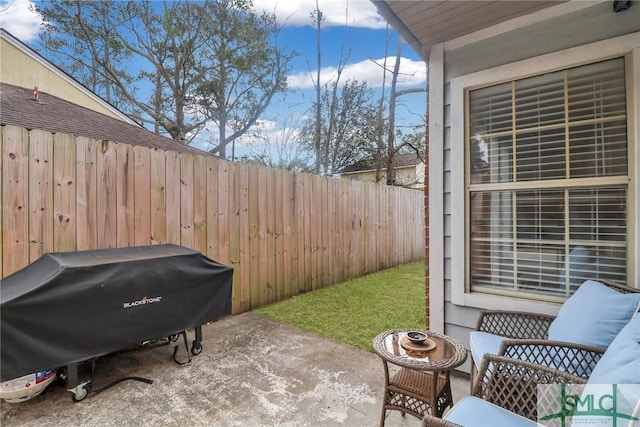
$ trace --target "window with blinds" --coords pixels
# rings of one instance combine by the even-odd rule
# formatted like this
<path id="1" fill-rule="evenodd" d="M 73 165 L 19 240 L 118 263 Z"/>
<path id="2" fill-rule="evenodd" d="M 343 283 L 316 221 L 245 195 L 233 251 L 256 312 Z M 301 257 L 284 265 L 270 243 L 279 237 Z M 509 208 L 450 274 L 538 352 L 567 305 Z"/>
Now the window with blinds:
<path id="1" fill-rule="evenodd" d="M 624 57 L 468 91 L 467 141 L 468 179 L 470 286 L 473 291 L 567 297 L 587 278 L 607 278 L 626 284 L 628 164 L 625 70 Z"/>

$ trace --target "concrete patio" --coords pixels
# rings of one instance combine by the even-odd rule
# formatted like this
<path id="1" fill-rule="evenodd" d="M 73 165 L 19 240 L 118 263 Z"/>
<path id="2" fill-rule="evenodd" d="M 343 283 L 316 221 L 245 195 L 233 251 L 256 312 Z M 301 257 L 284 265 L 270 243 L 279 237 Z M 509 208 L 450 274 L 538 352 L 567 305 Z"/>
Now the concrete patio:
<path id="1" fill-rule="evenodd" d="M 375 355 L 269 319 L 253 312 L 227 318 L 204 327 L 203 351 L 188 365 L 180 366 L 172 362 L 173 344 L 158 345 L 124 352 L 101 359 L 96 365 L 95 388 L 125 376 L 143 377 L 155 381 L 151 385 L 136 381 L 126 381 L 77 403 L 73 402 L 70 393 L 57 384 L 51 385 L 44 394 L 24 403 L 1 403 L 0 424 L 5 427 L 10 426 L 58 427 L 65 426 L 312 426 L 378 426 L 383 388 L 383 369 L 379 358 Z M 391 411 L 387 417 L 386 426 L 420 426 L 420 420 Z M 468 379 L 454 375 L 452 387 L 455 400 L 468 393 Z M 180 341 L 178 360 L 187 359 L 184 344 Z"/>

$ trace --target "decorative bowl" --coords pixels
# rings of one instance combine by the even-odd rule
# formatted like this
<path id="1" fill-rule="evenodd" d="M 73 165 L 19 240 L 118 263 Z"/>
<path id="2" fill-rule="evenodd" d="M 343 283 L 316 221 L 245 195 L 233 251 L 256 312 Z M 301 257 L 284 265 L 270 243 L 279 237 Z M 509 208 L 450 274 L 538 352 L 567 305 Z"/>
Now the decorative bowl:
<path id="1" fill-rule="evenodd" d="M 422 344 L 426 341 L 428 337 L 426 333 L 419 331 L 411 331 L 407 332 L 407 337 L 410 342 L 416 344 Z"/>

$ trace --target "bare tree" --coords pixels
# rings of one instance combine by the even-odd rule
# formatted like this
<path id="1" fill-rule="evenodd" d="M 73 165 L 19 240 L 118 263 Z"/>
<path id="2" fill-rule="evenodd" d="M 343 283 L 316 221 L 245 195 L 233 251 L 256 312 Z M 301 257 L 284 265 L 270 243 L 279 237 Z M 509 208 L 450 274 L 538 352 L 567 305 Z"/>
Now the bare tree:
<path id="1" fill-rule="evenodd" d="M 375 151 L 376 120 L 377 112 L 372 92 L 364 82 L 348 81 L 341 86 L 334 80 L 329 85 L 325 86 L 322 93 L 320 129 L 321 136 L 320 151 L 320 174 L 331 175 L 338 173 L 347 166 L 365 158 L 370 158 Z M 302 142 L 311 146 L 315 145 L 315 130 L 317 122 L 313 113 L 302 130 L 300 137 Z M 317 108 L 317 103 L 312 108 Z"/>
<path id="2" fill-rule="evenodd" d="M 342 74 L 346 66 L 350 53 L 345 51 L 347 33 L 346 29 L 340 49 L 339 60 L 335 76 L 329 81 L 323 84 L 321 80 L 322 59 L 321 52 L 321 33 L 324 16 L 316 0 L 316 8 L 311 13 L 311 17 L 316 27 L 317 36 L 316 40 L 317 60 L 315 77 L 311 75 L 314 85 L 316 99 L 311 109 L 313 119 L 308 120 L 302 130 L 301 139 L 307 146 L 311 143 L 315 154 L 314 171 L 318 174 L 330 175 L 336 173 L 352 161 L 359 160 L 365 153 L 370 154 L 370 146 L 373 135 L 371 130 L 374 123 L 370 98 L 371 94 L 366 84 L 348 80 L 345 84 L 341 83 Z M 345 29 L 348 25 L 348 3 L 345 10 Z M 357 126 L 362 126 L 358 131 Z"/>
<path id="3" fill-rule="evenodd" d="M 381 172 L 384 147 L 383 138 L 385 122 L 384 116 L 385 108 L 386 80 L 386 75 L 389 40 L 389 25 L 387 24 L 385 31 L 385 45 L 384 58 L 382 66 L 383 72 L 381 91 L 381 93 L 378 104 L 377 124 L 376 133 L 376 141 L 377 145 L 376 149 L 375 160 L 376 169 L 375 176 L 375 182 L 378 183 L 382 178 Z"/>
<path id="4" fill-rule="evenodd" d="M 321 111 L 322 107 L 321 102 L 322 87 L 320 79 L 321 77 L 321 68 L 322 64 L 321 59 L 321 36 L 322 22 L 324 19 L 323 13 L 319 7 L 318 0 L 316 0 L 316 6 L 315 10 L 311 12 L 311 16 L 312 20 L 316 26 L 316 75 L 314 85 L 316 96 L 315 123 L 314 143 L 315 151 L 315 166 L 314 170 L 316 174 L 320 174 L 320 157 L 321 135 Z"/>
<path id="5" fill-rule="evenodd" d="M 276 44 L 278 31 L 274 14 L 255 14 L 250 0 L 223 0 L 143 2 L 127 1 L 92 2 L 81 0 L 57 0 L 37 4 L 36 8 L 44 18 L 47 31 L 42 32 L 45 45 L 71 74 L 93 82 L 102 88 L 101 94 L 130 103 L 129 114 L 178 140 L 191 142 L 207 124 L 214 122 L 220 130 L 215 151 L 224 156 L 226 146 L 247 131 L 269 104 L 275 93 L 286 90 L 286 73 L 293 54 L 284 51 Z"/>
<path id="6" fill-rule="evenodd" d="M 281 128 L 275 131 L 267 126 L 259 126 L 261 129 L 260 136 L 248 144 L 250 154 L 241 160 L 269 167 L 281 168 L 294 172 L 313 172 L 314 168 L 313 157 L 314 159 L 313 150 L 306 145 L 301 143 L 300 138 L 300 125 L 291 119 L 286 119 Z"/>
<path id="7" fill-rule="evenodd" d="M 387 133 L 387 152 L 386 177 L 387 185 L 391 185 L 395 184 L 395 170 L 393 166 L 393 163 L 395 151 L 395 111 L 397 94 L 396 91 L 399 72 L 402 49 L 402 43 L 399 39 L 396 52 L 396 60 L 395 60 L 390 88 L 389 103 L 389 113 Z"/>
<path id="8" fill-rule="evenodd" d="M 426 88 L 411 88 L 403 90 L 397 90 L 398 79 L 400 75 L 400 68 L 402 56 L 402 48 L 404 43 L 402 39 L 398 39 L 394 66 L 391 71 L 392 77 L 389 92 L 388 110 L 386 134 L 387 138 L 386 145 L 386 155 L 383 157 L 380 153 L 376 158 L 376 183 L 382 178 L 381 174 L 382 164 L 384 159 L 386 174 L 386 181 L 387 185 L 396 185 L 394 159 L 396 154 L 404 148 L 413 148 L 419 158 L 423 158 L 419 147 L 412 142 L 410 137 L 403 141 L 400 145 L 396 146 L 396 135 L 398 132 L 395 125 L 396 119 L 396 108 L 399 96 L 414 93 L 425 92 Z M 389 72 L 387 65 L 387 55 L 381 67 L 383 71 L 383 85 L 381 97 L 378 106 L 378 120 L 379 126 L 378 152 L 382 153 L 382 118 L 385 93 L 385 83 L 386 73 Z"/>

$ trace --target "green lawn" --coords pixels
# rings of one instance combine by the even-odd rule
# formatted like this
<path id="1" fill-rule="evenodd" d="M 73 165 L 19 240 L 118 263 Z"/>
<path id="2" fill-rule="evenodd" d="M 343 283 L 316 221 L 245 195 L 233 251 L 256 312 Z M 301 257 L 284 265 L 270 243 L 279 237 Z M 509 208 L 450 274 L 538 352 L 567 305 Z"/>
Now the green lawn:
<path id="1" fill-rule="evenodd" d="M 388 269 L 326 288 L 314 291 L 255 310 L 264 315 L 372 352 L 372 340 L 379 332 L 394 328 L 414 328 L 425 329 L 425 307 L 424 262 L 421 261 Z"/>

